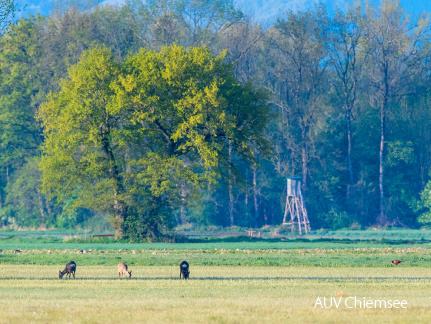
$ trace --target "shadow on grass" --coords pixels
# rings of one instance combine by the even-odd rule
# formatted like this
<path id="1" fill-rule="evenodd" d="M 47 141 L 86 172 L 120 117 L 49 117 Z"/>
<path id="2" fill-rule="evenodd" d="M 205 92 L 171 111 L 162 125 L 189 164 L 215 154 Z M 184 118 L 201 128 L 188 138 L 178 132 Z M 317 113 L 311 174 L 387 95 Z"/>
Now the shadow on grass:
<path id="1" fill-rule="evenodd" d="M 390 245 L 399 245 L 422 244 L 431 243 L 431 240 L 419 239 L 406 239 L 401 238 L 397 239 L 381 238 L 351 238 L 311 237 L 307 238 L 303 237 L 280 237 L 276 238 L 262 237 L 252 237 L 244 235 L 219 237 L 188 237 L 185 233 L 182 240 L 176 243 L 179 247 L 183 243 L 250 243 L 254 242 L 271 243 L 331 243 L 352 245 L 360 243 Z M 0 242 L 5 243 L 23 243 L 46 244 L 86 244 L 99 243 L 103 244 L 134 243 L 149 243 L 145 242 L 122 240 L 115 240 L 112 238 L 74 238 L 64 241 L 62 237 L 39 237 L 36 235 L 29 237 L 23 237 L 11 235 L 6 236 L 0 235 Z"/>
<path id="2" fill-rule="evenodd" d="M 317 281 L 321 280 L 326 281 L 337 280 L 431 280 L 431 277 L 405 277 L 396 276 L 392 277 L 204 277 L 190 278 L 187 280 L 196 281 L 205 281 L 209 280 L 222 281 L 231 281 L 246 280 L 250 281 L 257 280 L 261 281 L 276 280 L 290 280 Z M 101 277 L 97 278 L 83 278 L 69 279 L 47 278 L 37 278 L 15 277 L 6 277 L 4 278 L 0 278 L 0 281 L 7 280 L 21 280 L 44 281 L 61 281 L 65 282 L 80 281 L 120 281 L 118 280 L 129 281 L 131 280 L 136 281 L 167 280 L 173 281 L 184 280 L 182 279 L 171 277 L 147 277 L 123 278 L 105 278 Z"/>
<path id="3" fill-rule="evenodd" d="M 401 239 L 397 240 L 383 239 L 350 239 L 344 238 L 340 239 L 336 238 L 260 238 L 245 236 L 237 236 L 235 237 L 222 237 L 192 238 L 188 238 L 187 243 L 230 243 L 253 242 L 292 242 L 315 243 L 320 243 L 318 242 L 327 243 L 354 244 L 361 243 L 384 244 L 389 244 L 393 245 L 400 244 L 411 244 L 426 243 L 430 243 L 431 241 L 427 240 L 405 240 Z"/>

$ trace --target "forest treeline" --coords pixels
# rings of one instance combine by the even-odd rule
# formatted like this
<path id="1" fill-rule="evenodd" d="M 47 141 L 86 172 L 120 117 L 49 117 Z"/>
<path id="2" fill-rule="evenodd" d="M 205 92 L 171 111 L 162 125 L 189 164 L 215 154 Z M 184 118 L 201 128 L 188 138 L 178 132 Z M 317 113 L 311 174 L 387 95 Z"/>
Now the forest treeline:
<path id="1" fill-rule="evenodd" d="M 303 193 L 312 228 L 359 228 L 373 225 L 415 227 L 431 224 L 431 111 L 430 106 L 431 46 L 431 25 L 427 14 L 417 17 L 407 15 L 397 1 L 382 1 L 380 6 L 360 6 L 342 11 L 320 5 L 306 11 L 283 11 L 271 25 L 261 24 L 242 12 L 229 0 L 193 0 L 130 1 L 122 7 L 97 6 L 97 1 L 56 1 L 50 15 L 22 18 L 4 30 L 0 42 L 0 226 L 76 228 L 103 223 L 108 216 L 116 228 L 115 213 L 134 210 L 127 226 L 139 229 L 137 235 L 157 234 L 165 228 L 183 224 L 257 227 L 281 224 L 286 200 L 286 177 L 301 176 Z M 214 90 L 214 103 L 209 90 L 202 94 L 218 113 L 188 114 L 187 108 L 201 106 L 191 99 L 173 98 L 169 95 L 186 87 Z M 90 126 L 100 115 L 87 114 L 88 109 L 105 111 L 108 106 L 113 110 L 100 127 L 100 141 L 81 134 L 97 134 Z M 118 156 L 103 166 L 96 154 L 84 164 L 81 158 L 98 146 L 105 156 Z M 175 114 L 149 118 L 147 110 L 158 104 L 163 108 L 176 106 Z M 113 179 L 119 180 L 115 187 L 125 195 L 113 205 L 101 192 L 109 193 Z M 179 117 L 189 122 L 180 132 L 169 134 L 158 118 L 172 126 Z M 75 156 L 75 160 L 50 161 L 48 157 L 58 155 L 59 146 Z M 66 138 L 62 132 L 69 126 L 81 129 Z M 105 184 L 100 176 L 103 172 L 112 174 Z M 105 130 L 116 129 L 115 135 L 103 136 Z M 84 175 L 86 180 L 72 178 L 71 173 Z M 190 64 L 179 73 L 180 62 Z M 175 76 L 163 79 L 167 72 Z"/>

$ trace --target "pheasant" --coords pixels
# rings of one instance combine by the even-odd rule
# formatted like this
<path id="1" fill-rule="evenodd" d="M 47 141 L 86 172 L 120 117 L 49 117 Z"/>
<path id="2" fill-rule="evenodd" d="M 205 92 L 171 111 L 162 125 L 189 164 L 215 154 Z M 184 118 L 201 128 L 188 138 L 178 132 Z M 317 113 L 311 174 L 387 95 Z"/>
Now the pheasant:
<path id="1" fill-rule="evenodd" d="M 390 262 L 396 265 L 400 264 L 400 263 L 405 261 L 398 260 L 394 260 Z"/>

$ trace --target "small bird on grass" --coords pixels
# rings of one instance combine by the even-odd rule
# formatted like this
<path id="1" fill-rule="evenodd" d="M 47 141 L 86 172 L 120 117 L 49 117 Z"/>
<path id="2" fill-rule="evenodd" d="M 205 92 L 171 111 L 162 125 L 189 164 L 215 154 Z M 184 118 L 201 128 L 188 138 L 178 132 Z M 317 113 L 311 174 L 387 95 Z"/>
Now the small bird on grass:
<path id="1" fill-rule="evenodd" d="M 391 263 L 397 265 L 401 263 L 402 262 L 406 262 L 403 260 L 395 260 L 391 261 Z"/>

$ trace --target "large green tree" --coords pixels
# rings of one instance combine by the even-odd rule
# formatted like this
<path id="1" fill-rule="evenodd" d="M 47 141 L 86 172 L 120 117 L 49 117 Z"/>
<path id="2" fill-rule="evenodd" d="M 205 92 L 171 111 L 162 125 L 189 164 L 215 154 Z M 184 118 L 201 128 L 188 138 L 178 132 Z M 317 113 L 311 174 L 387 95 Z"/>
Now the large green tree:
<path id="1" fill-rule="evenodd" d="M 162 234 L 171 221 L 171 208 L 181 205 L 184 186 L 190 189 L 189 201 L 203 184 L 217 180 L 220 166 L 229 164 L 228 152 L 230 143 L 232 149 L 245 160 L 255 161 L 254 151 L 265 151 L 268 147 L 263 135 L 269 116 L 269 109 L 265 102 L 265 93 L 255 89 L 249 84 L 241 84 L 234 78 L 231 65 L 224 62 L 224 55 L 215 57 L 204 47 L 187 49 L 175 45 L 156 52 L 142 49 L 137 55 L 129 56 L 123 64 L 115 62 L 109 49 L 97 47 L 84 53 L 79 63 L 70 69 L 68 78 L 62 82 L 61 91 L 51 94 L 38 113 L 43 124 L 45 139 L 41 166 L 43 173 L 43 190 L 61 201 L 72 195 L 76 196 L 75 206 L 107 211 L 112 214 L 112 223 L 118 235 L 157 236 Z"/>

